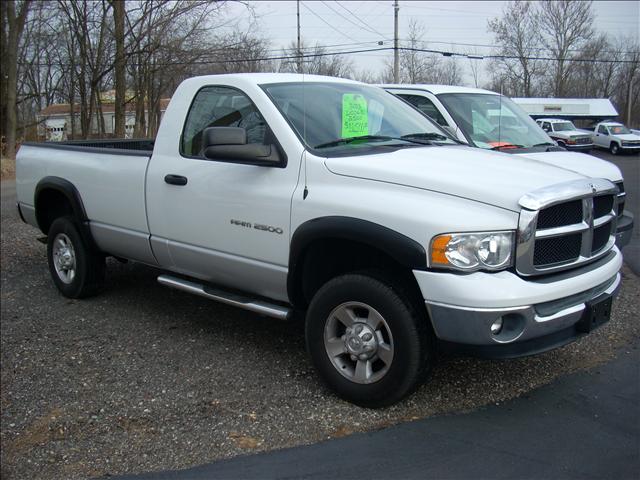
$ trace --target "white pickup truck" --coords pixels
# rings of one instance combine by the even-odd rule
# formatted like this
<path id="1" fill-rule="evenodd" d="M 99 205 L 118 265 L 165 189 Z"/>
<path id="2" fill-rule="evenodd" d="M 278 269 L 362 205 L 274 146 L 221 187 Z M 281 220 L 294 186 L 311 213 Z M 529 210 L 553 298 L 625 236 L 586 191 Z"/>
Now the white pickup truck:
<path id="1" fill-rule="evenodd" d="M 618 208 L 617 244 L 620 249 L 630 242 L 633 226 L 633 215 L 624 209 L 626 196 L 620 169 L 610 162 L 576 151 L 566 152 L 565 148 L 573 150 L 592 147 L 591 132 L 577 132 L 583 143 L 572 145 L 558 138 L 557 142 L 549 137 L 560 133 L 551 133 L 554 127 L 550 126 L 544 130 L 518 105 L 509 98 L 494 92 L 482 89 L 445 85 L 425 85 L 388 84 L 380 86 L 398 96 L 435 121 L 454 137 L 474 147 L 518 155 L 571 170 L 587 176 L 602 177 L 614 182 L 619 187 Z M 569 129 L 575 129 L 569 121 Z"/>
<path id="2" fill-rule="evenodd" d="M 594 144 L 598 147 L 607 149 L 614 155 L 621 153 L 636 153 L 640 152 L 640 135 L 634 133 L 623 124 L 616 122 L 602 122 L 597 124 L 592 135 Z"/>
<path id="3" fill-rule="evenodd" d="M 47 257 L 54 284 L 66 297 L 79 298 L 97 293 L 104 279 L 105 255 L 141 262 L 167 271 L 157 278 L 161 284 L 280 319 L 305 318 L 307 349 L 322 378 L 342 397 L 362 406 L 378 407 L 395 403 L 416 388 L 432 364 L 437 348 L 456 348 L 479 356 L 512 357 L 539 353 L 575 340 L 608 320 L 621 279 L 622 254 L 615 244 L 618 187 L 610 181 L 522 157 L 464 147 L 446 136 L 431 121 L 403 101 L 381 89 L 348 80 L 290 74 L 239 74 L 191 78 L 177 88 L 154 141 L 93 141 L 23 144 L 17 158 L 18 209 L 23 219 L 47 235 Z"/>
<path id="4" fill-rule="evenodd" d="M 578 129 L 571 121 L 563 119 L 551 118 L 540 118 L 535 121 L 544 131 L 562 147 L 572 151 L 588 152 L 594 147 L 590 132 Z"/>

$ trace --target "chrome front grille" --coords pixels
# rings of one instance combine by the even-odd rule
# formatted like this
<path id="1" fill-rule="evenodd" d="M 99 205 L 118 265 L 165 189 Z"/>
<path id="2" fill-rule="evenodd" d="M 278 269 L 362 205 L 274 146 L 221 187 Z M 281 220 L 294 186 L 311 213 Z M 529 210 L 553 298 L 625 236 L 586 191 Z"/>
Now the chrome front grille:
<path id="1" fill-rule="evenodd" d="M 615 184 L 618 188 L 617 201 L 618 207 L 617 205 L 617 210 L 618 218 L 619 218 L 623 215 L 625 204 L 626 197 L 626 193 L 624 187 L 623 182 L 618 182 Z"/>
<path id="2" fill-rule="evenodd" d="M 520 200 L 520 204 L 523 208 L 520 215 L 516 261 L 516 270 L 523 275 L 538 275 L 572 268 L 596 260 L 615 246 L 615 234 L 618 204 L 618 187 L 606 179 L 586 179 L 561 184 L 531 192 Z"/>

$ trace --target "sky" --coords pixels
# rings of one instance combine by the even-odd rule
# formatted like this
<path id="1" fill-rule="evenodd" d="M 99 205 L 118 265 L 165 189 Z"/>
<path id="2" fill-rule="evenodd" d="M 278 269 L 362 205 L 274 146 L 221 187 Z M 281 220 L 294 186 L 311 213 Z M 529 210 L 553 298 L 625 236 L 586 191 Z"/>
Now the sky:
<path id="1" fill-rule="evenodd" d="M 325 1 L 300 1 L 301 34 L 307 45 L 342 45 L 333 50 L 371 48 L 378 47 L 377 42 L 381 41 L 387 46 L 393 46 L 393 1 Z M 423 24 L 426 32 L 424 38 L 429 48 L 464 53 L 489 53 L 492 49 L 493 37 L 487 30 L 487 21 L 500 15 L 507 1 L 407 1 L 399 0 L 399 36 L 401 40 L 406 37 L 409 21 L 414 18 Z M 296 1 L 249 1 L 258 19 L 257 24 L 252 25 L 246 7 L 238 3 L 228 4 L 228 15 L 238 17 L 238 26 L 244 30 L 256 30 L 271 41 L 271 47 L 277 55 L 278 50 L 296 40 Z M 625 35 L 638 39 L 640 35 L 640 1 L 593 1 L 596 29 L 614 36 Z M 393 52 L 366 53 L 350 55 L 356 70 L 370 70 L 377 73 L 382 71 L 385 59 L 392 58 Z M 460 58 L 460 64 L 465 70 L 464 83 L 472 85 L 472 78 L 468 66 L 469 60 Z M 488 76 L 483 71 L 482 80 Z M 488 60 L 481 60 L 485 66 Z"/>

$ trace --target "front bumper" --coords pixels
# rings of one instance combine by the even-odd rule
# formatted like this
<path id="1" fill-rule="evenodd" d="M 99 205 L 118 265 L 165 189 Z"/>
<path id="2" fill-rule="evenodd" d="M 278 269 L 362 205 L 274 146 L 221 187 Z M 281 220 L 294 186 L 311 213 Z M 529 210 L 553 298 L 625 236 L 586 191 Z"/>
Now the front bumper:
<path id="1" fill-rule="evenodd" d="M 633 153 L 640 152 L 640 145 L 621 145 L 619 150 L 625 153 Z"/>
<path id="2" fill-rule="evenodd" d="M 582 151 L 587 152 L 593 149 L 594 148 L 594 144 L 592 143 L 590 144 L 565 144 L 564 146 L 567 150 L 572 151 L 576 151 L 580 152 Z"/>
<path id="3" fill-rule="evenodd" d="M 423 295 L 436 336 L 444 345 L 461 349 L 474 354 L 493 357 L 518 357 L 542 352 L 573 341 L 582 334 L 575 328 L 585 311 L 587 302 L 600 301 L 615 296 L 619 290 L 621 278 L 619 273 L 622 263 L 622 256 L 615 246 L 611 253 L 593 264 L 571 271 L 534 279 L 525 279 L 511 272 L 459 274 L 428 271 L 414 271 L 415 275 Z M 504 319 L 502 331 L 497 335 L 491 334 L 491 325 L 500 318 Z"/>
<path id="4" fill-rule="evenodd" d="M 634 217 L 632 213 L 625 210 L 622 215 L 618 220 L 617 224 L 616 233 L 616 244 L 619 249 L 621 249 L 629 243 L 631 238 L 634 225 Z"/>

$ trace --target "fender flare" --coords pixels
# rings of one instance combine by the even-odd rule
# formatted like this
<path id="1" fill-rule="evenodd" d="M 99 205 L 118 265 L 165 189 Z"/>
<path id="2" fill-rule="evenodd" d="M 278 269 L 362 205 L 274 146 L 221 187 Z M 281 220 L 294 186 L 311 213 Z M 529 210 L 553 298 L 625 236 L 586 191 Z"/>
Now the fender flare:
<path id="1" fill-rule="evenodd" d="M 337 216 L 328 216 L 310 220 L 300 225 L 293 234 L 290 245 L 289 266 L 287 282 L 287 290 L 289 298 L 292 301 L 298 298 L 299 278 L 302 262 L 306 249 L 315 241 L 326 239 L 342 239 L 364 244 L 382 251 L 404 267 L 411 269 L 427 269 L 427 255 L 424 247 L 420 243 L 405 235 L 382 225 L 369 221 L 351 217 Z"/>
<path id="2" fill-rule="evenodd" d="M 53 190 L 64 195 L 71 206 L 73 215 L 77 222 L 82 236 L 92 250 L 98 250 L 91 233 L 89 225 L 89 221 L 79 192 L 73 183 L 63 178 L 54 176 L 47 176 L 40 180 L 36 187 L 34 195 L 34 201 L 36 220 L 41 231 L 45 234 L 43 212 L 38 209 L 38 202 L 40 195 L 44 192 Z"/>

